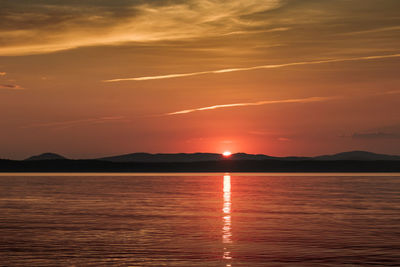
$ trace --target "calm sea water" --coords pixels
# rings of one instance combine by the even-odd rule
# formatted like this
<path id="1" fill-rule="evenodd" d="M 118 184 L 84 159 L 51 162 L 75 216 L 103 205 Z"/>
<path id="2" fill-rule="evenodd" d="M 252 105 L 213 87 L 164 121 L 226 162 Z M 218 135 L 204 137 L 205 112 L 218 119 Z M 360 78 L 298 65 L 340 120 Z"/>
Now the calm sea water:
<path id="1" fill-rule="evenodd" d="M 344 174 L 290 176 L 282 174 L 236 175 L 223 174 L 209 175 L 186 174 L 173 176 L 160 174 L 156 176 L 140 175 L 90 175 L 69 174 L 65 175 L 50 175 L 0 176 L 0 266 L 7 266 L 339 266 L 400 266 L 400 175 L 384 176 L 371 176 Z"/>

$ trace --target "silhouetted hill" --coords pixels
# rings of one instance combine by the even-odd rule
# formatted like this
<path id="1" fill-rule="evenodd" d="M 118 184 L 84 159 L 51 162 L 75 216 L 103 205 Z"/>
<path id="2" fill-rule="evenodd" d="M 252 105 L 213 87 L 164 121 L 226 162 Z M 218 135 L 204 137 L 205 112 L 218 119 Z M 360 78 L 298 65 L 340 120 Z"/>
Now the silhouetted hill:
<path id="1" fill-rule="evenodd" d="M 293 161 L 316 160 L 321 161 L 352 160 L 365 161 L 388 160 L 395 161 L 400 160 L 400 156 L 380 154 L 363 151 L 351 151 L 330 155 L 325 155 L 313 157 L 275 157 L 262 154 L 255 154 L 239 153 L 233 154 L 228 158 L 223 157 L 221 154 L 215 153 L 160 153 L 156 154 L 146 153 L 135 153 L 120 155 L 98 158 L 93 160 L 116 162 L 203 162 L 208 161 L 233 160 L 272 160 Z M 60 155 L 52 153 L 44 153 L 44 154 L 33 156 L 25 160 L 56 160 L 67 159 Z"/>
<path id="2" fill-rule="evenodd" d="M 210 153 L 187 153 L 165 154 L 161 154 L 139 153 L 133 153 L 129 154 L 107 157 L 101 158 L 96 159 L 98 160 L 114 162 L 184 162 L 205 161 L 211 161 L 222 160 L 223 158 L 222 154 Z"/>
<path id="3" fill-rule="evenodd" d="M 362 151 L 352 151 L 348 152 L 344 152 L 332 155 L 326 155 L 314 157 L 314 159 L 319 160 L 361 160 L 365 161 L 386 160 L 400 160 L 400 156 L 399 156 L 380 154 L 370 152 Z"/>
<path id="4" fill-rule="evenodd" d="M 280 159 L 277 157 L 275 157 L 262 154 L 253 154 L 239 153 L 235 153 L 230 156 L 229 159 L 234 160 L 259 160 L 276 159 Z"/>
<path id="5" fill-rule="evenodd" d="M 233 160 L 255 160 L 278 159 L 308 159 L 306 158 L 300 158 L 292 157 L 284 158 L 274 157 L 266 155 L 260 154 L 253 154 L 239 153 L 233 154 L 228 158 L 223 157 L 221 154 L 213 153 L 187 153 L 165 154 L 136 153 L 120 155 L 115 156 L 99 158 L 97 160 L 107 161 L 114 162 L 192 162 L 215 161 L 224 160 L 228 159 Z"/>
<path id="6" fill-rule="evenodd" d="M 43 153 L 43 154 L 32 156 L 26 159 L 24 159 L 28 161 L 33 160 L 61 160 L 66 159 L 66 158 L 60 155 L 53 153 Z"/>
<path id="7" fill-rule="evenodd" d="M 198 153 L 160 154 L 138 153 L 129 154 L 90 160 L 75 160 L 67 159 L 62 156 L 52 153 L 45 153 L 40 155 L 34 156 L 22 161 L 14 160 L 0 160 L 0 172 L 400 172 L 400 156 L 395 156 L 379 154 L 361 151 L 353 151 L 336 154 L 314 157 L 275 157 L 259 154 L 255 155 L 251 154 L 241 153 L 234 154 L 230 157 L 226 158 L 220 154 L 212 153 Z"/>
<path id="8" fill-rule="evenodd" d="M 166 154 L 135 153 L 108 157 L 99 158 L 98 160 L 114 162 L 191 162 L 214 161 L 230 159 L 228 160 L 268 160 L 272 159 L 279 160 L 297 161 L 310 160 L 383 160 L 400 160 L 400 156 L 385 155 L 362 151 L 352 151 L 350 152 L 345 152 L 332 155 L 327 155 L 312 157 L 275 157 L 262 154 L 253 154 L 239 153 L 233 154 L 228 158 L 223 157 L 221 154 L 211 153 L 188 153 Z"/>

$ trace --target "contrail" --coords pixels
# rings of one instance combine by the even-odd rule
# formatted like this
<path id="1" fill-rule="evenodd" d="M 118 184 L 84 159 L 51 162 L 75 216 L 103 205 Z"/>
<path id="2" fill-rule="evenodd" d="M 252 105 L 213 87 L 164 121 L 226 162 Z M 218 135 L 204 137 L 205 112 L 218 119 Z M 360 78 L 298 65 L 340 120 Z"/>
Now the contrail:
<path id="1" fill-rule="evenodd" d="M 175 74 L 171 74 L 156 76 L 149 76 L 129 78 L 124 78 L 105 80 L 102 82 L 110 82 L 133 81 L 138 81 L 155 80 L 162 79 L 179 78 L 193 76 L 208 74 L 216 74 L 233 72 L 244 71 L 256 70 L 261 69 L 269 69 L 282 68 L 291 66 L 308 65 L 329 63 L 336 62 L 357 61 L 361 61 L 378 59 L 391 58 L 395 58 L 400 57 L 400 54 L 393 54 L 389 55 L 385 55 L 369 56 L 349 58 L 332 59 L 315 61 L 309 61 L 286 63 L 282 64 L 264 65 L 250 67 L 240 68 L 233 68 L 217 70 L 196 72 L 188 73 Z"/>
<path id="2" fill-rule="evenodd" d="M 185 114 L 200 111 L 212 110 L 222 108 L 238 107 L 247 106 L 255 106 L 271 104 L 290 103 L 300 103 L 319 102 L 331 100 L 336 99 L 345 98 L 342 96 L 330 96 L 328 97 L 312 97 L 292 99 L 276 100 L 269 100 L 253 102 L 236 103 L 216 105 L 191 109 L 184 110 L 163 114 L 165 116 Z M 389 95 L 396 94 L 400 94 L 400 90 L 390 90 L 392 91 L 378 92 L 380 93 L 370 94 L 369 96 Z"/>
<path id="3" fill-rule="evenodd" d="M 288 103 L 301 103 L 318 102 L 325 101 L 333 99 L 338 98 L 337 96 L 332 96 L 334 97 L 312 97 L 295 99 L 275 100 L 271 100 L 252 102 L 237 103 L 229 104 L 216 105 L 212 106 L 183 110 L 169 113 L 163 114 L 167 116 L 173 115 L 177 115 L 190 113 L 198 111 L 202 111 L 211 110 L 222 108 L 238 107 L 247 106 L 255 106 L 271 104 Z"/>

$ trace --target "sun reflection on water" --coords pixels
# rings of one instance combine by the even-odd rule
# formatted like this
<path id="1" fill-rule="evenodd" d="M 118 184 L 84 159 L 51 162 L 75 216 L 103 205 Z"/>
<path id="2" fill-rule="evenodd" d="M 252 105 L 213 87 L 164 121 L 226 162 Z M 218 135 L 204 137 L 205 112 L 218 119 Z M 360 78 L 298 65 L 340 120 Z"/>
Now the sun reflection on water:
<path id="1" fill-rule="evenodd" d="M 232 243 L 231 222 L 231 176 L 229 175 L 224 175 L 223 180 L 223 201 L 224 199 L 223 207 L 222 212 L 223 210 L 223 220 L 222 237 L 222 241 L 224 245 L 224 248 L 223 259 L 228 261 L 232 260 L 231 252 L 230 251 L 228 245 Z M 228 262 L 225 266 L 229 267 L 232 265 Z"/>

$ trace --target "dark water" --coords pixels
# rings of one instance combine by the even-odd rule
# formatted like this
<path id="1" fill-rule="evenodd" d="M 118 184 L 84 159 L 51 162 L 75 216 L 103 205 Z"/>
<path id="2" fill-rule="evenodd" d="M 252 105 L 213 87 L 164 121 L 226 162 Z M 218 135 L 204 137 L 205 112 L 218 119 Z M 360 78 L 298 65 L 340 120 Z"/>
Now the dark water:
<path id="1" fill-rule="evenodd" d="M 353 175 L 331 176 L 239 175 L 226 175 L 200 176 L 186 174 L 178 176 L 81 176 L 0 176 L 0 266 L 7 266 L 400 266 L 400 176 L 367 176 Z"/>

